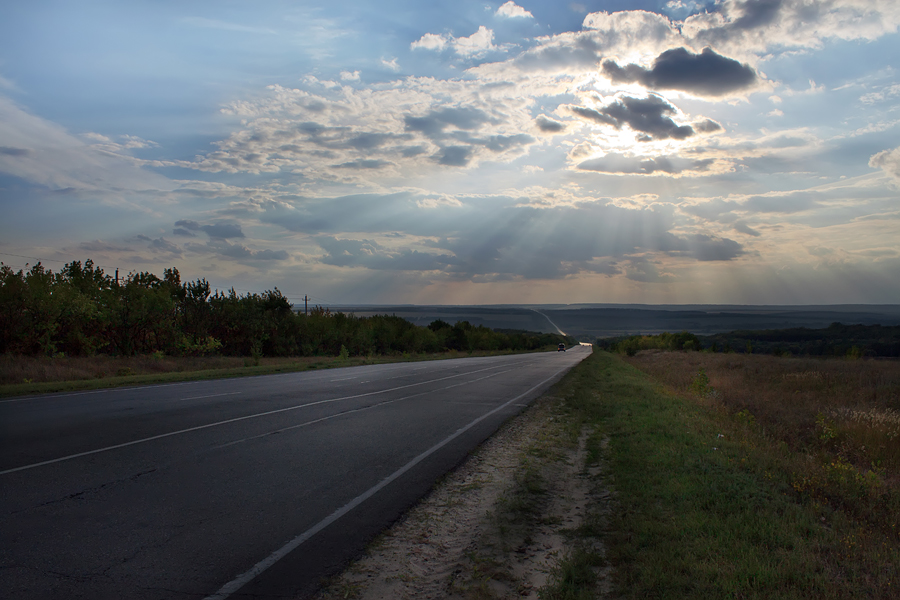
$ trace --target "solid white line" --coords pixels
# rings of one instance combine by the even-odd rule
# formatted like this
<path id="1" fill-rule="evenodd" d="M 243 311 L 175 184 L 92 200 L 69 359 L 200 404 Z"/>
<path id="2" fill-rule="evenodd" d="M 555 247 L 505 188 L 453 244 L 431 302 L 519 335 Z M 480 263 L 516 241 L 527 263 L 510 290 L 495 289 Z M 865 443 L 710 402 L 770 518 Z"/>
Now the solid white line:
<path id="1" fill-rule="evenodd" d="M 302 423 L 237 440 L 218 446 L 213 449 L 220 449 L 248 441 L 301 428 L 350 414 L 363 411 L 414 398 L 424 395 L 442 391 L 475 383 L 515 370 L 516 369 L 508 369 L 508 370 L 490 374 L 474 380 L 453 384 L 437 390 L 430 390 L 421 392 L 400 398 L 379 402 L 370 405 L 344 411 Z M 493 405 L 489 403 L 478 403 L 481 404 Z M 526 406 L 519 403 L 517 406 Z"/>
<path id="2" fill-rule="evenodd" d="M 192 400 L 224 396 L 240 394 L 245 392 L 233 392 L 216 394 L 201 396 L 185 398 L 181 398 L 180 401 Z"/>
<path id="3" fill-rule="evenodd" d="M 62 457 L 0 471 L 0 476 L 73 459 L 156 440 L 200 430 L 259 417 L 295 410 L 301 408 L 340 401 L 354 399 L 403 389 L 490 370 L 500 368 L 502 366 L 494 366 L 422 382 L 414 383 L 383 390 L 307 403 L 284 408 L 234 418 L 157 435 Z"/>
<path id="4" fill-rule="evenodd" d="M 440 442 L 417 456 L 402 467 L 322 520 L 312 527 L 296 537 L 266 558 L 259 562 L 250 569 L 222 587 L 214 594 L 208 596 L 203 600 L 224 600 L 265 571 L 309 539 L 345 515 L 404 474 L 425 459 L 488 417 L 510 406 L 542 386 L 563 371 L 572 367 L 568 366 L 555 372 L 553 375 L 542 381 L 525 392 L 477 418 Z"/>

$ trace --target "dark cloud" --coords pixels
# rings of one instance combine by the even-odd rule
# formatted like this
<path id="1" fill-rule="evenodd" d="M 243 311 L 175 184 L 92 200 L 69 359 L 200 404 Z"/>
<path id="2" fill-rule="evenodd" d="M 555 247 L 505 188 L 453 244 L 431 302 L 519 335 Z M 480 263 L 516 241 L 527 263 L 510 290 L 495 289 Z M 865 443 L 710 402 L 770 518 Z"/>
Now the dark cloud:
<path id="1" fill-rule="evenodd" d="M 459 204 L 419 205 L 426 196 L 405 192 L 388 195 L 365 194 L 324 199 L 299 198 L 294 206 L 281 202 L 260 202 L 242 216 L 313 236 L 326 255 L 320 260 L 329 265 L 392 271 L 441 271 L 447 278 L 468 281 L 506 279 L 556 280 L 584 272 L 612 275 L 623 273 L 628 259 L 637 254 L 656 253 L 702 260 L 726 260 L 743 250 L 733 242 L 671 233 L 676 221 L 675 207 L 662 204 L 640 210 L 596 202 L 542 209 L 520 205 L 522 198 L 488 196 L 469 199 L 458 196 Z M 391 233 L 391 247 L 381 246 L 372 238 Z M 415 248 L 403 238 L 416 239 Z"/>
<path id="2" fill-rule="evenodd" d="M 632 258 L 629 262 L 625 269 L 626 278 L 634 281 L 646 283 L 668 283 L 674 281 L 675 277 L 670 274 L 660 273 L 656 264 L 644 258 Z"/>
<path id="3" fill-rule="evenodd" d="M 241 238 L 245 237 L 239 224 L 229 223 L 215 223 L 217 224 L 203 225 L 199 228 L 210 236 L 210 238 L 221 239 Z"/>
<path id="4" fill-rule="evenodd" d="M 379 133 L 362 133 L 350 138 L 347 142 L 348 145 L 358 150 L 368 150 L 379 147 L 384 144 L 392 138 L 391 134 Z"/>
<path id="5" fill-rule="evenodd" d="M 755 237 L 760 237 L 761 233 L 749 227 L 744 221 L 739 221 L 734 223 L 733 227 L 735 231 L 748 235 Z"/>
<path id="6" fill-rule="evenodd" d="M 703 234 L 694 234 L 676 238 L 677 242 L 674 249 L 670 250 L 669 254 L 675 256 L 686 256 L 701 261 L 729 261 L 745 253 L 743 247 L 738 243 L 732 240 Z"/>
<path id="7" fill-rule="evenodd" d="M 638 138 L 641 141 L 668 139 L 684 139 L 695 134 L 693 128 L 687 125 L 678 125 L 669 115 L 677 114 L 676 108 L 658 95 L 652 94 L 645 98 L 639 98 L 624 96 L 597 110 L 574 106 L 569 107 L 574 114 L 599 123 L 610 125 L 619 129 L 627 124 L 632 130 L 647 134 Z"/>
<path id="8" fill-rule="evenodd" d="M 25 156 L 31 153 L 28 149 L 12 147 L 0 146 L 0 155 L 13 156 L 17 157 L 20 156 Z"/>
<path id="9" fill-rule="evenodd" d="M 175 222 L 174 226 L 183 228 L 187 230 L 194 231 L 200 230 L 200 225 L 198 222 L 190 220 L 180 220 Z"/>
<path id="10" fill-rule="evenodd" d="M 299 123 L 288 128 L 271 131 L 256 131 L 247 141 L 269 144 L 273 141 L 285 140 L 284 144 L 277 146 L 279 152 L 287 154 L 297 154 L 310 151 L 295 142 L 299 139 L 303 139 L 316 146 L 330 150 L 353 150 L 362 152 L 375 150 L 392 141 L 412 139 L 409 134 L 396 134 L 376 132 L 354 131 L 351 127 L 341 126 L 328 126 L 310 121 Z"/>
<path id="11" fill-rule="evenodd" d="M 362 267 L 377 270 L 404 271 L 402 270 L 419 271 L 444 270 L 456 261 L 455 257 L 445 254 L 435 254 L 408 249 L 392 251 L 371 240 L 340 239 L 330 236 L 320 236 L 315 239 L 327 254 L 321 261 L 326 264 L 344 267 Z"/>
<path id="12" fill-rule="evenodd" d="M 742 12 L 741 16 L 730 23 L 730 28 L 740 30 L 747 30 L 754 29 L 768 25 L 775 21 L 784 3 L 783 0 L 748 0 L 746 1 L 737 3 Z"/>
<path id="13" fill-rule="evenodd" d="M 475 141 L 488 149 L 495 152 L 501 152 L 515 147 L 530 144 L 536 140 L 531 136 L 526 134 L 518 134 L 509 136 L 499 135 L 491 136 L 487 138 Z"/>
<path id="14" fill-rule="evenodd" d="M 115 245 L 99 240 L 95 240 L 90 242 L 85 242 L 78 245 L 79 249 L 90 252 L 121 252 L 130 250 L 130 248 Z"/>
<path id="15" fill-rule="evenodd" d="M 427 152 L 427 148 L 422 145 L 417 145 L 415 146 L 411 146 L 403 147 L 400 152 L 401 155 L 406 158 L 409 158 L 420 155 Z"/>
<path id="16" fill-rule="evenodd" d="M 536 127 L 541 131 L 547 133 L 558 133 L 565 130 L 565 124 L 551 119 L 543 115 L 539 115 L 535 120 Z"/>
<path id="17" fill-rule="evenodd" d="M 437 157 L 439 164 L 449 166 L 466 166 L 471 158 L 472 148 L 467 146 L 449 146 L 441 149 L 440 153 Z"/>
<path id="18" fill-rule="evenodd" d="M 594 121 L 598 123 L 610 125 L 619 128 L 620 124 L 613 118 L 606 114 L 590 108 L 575 106 L 570 106 L 570 110 L 577 115 L 589 120 Z"/>
<path id="19" fill-rule="evenodd" d="M 161 237 L 162 238 L 154 239 L 150 242 L 150 247 L 154 250 L 174 254 L 179 256 L 182 254 L 181 249 L 179 246 Z"/>
<path id="20" fill-rule="evenodd" d="M 180 220 L 175 222 L 174 234 L 178 235 L 194 237 L 194 231 L 204 231 L 210 238 L 219 239 L 243 238 L 244 235 L 239 224 L 231 223 L 219 223 L 203 225 L 195 221 L 189 220 Z"/>
<path id="21" fill-rule="evenodd" d="M 738 1 L 731 3 L 717 3 L 708 5 L 709 12 L 726 12 L 724 21 L 721 26 L 707 29 L 698 32 L 698 39 L 713 45 L 723 42 L 733 41 L 743 33 L 765 27 L 773 23 L 780 18 L 785 7 L 785 0 L 747 0 L 743 2 Z M 809 2 L 805 3 L 798 2 L 794 4 L 795 17 L 807 23 L 815 23 L 820 20 L 822 10 L 828 3 Z"/>
<path id="22" fill-rule="evenodd" d="M 665 89 L 680 90 L 707 96 L 719 96 L 752 86 L 757 80 L 756 73 L 750 66 L 718 54 L 708 47 L 703 49 L 700 54 L 694 54 L 681 47 L 665 51 L 657 57 L 651 69 L 647 69 L 637 64 L 629 64 L 621 68 L 614 60 L 605 60 L 602 65 L 602 72 L 615 83 L 638 83 L 650 89 Z"/>
<path id="23" fill-rule="evenodd" d="M 718 131 L 722 131 L 723 127 L 718 123 L 710 119 L 706 119 L 702 121 L 693 124 L 694 129 L 699 132 L 704 133 L 712 133 Z"/>
<path id="24" fill-rule="evenodd" d="M 603 157 L 584 161 L 576 166 L 581 170 L 625 174 L 637 174 L 650 175 L 657 172 L 662 172 L 672 174 L 677 174 L 687 171 L 696 171 L 701 172 L 706 171 L 713 162 L 713 159 L 696 159 L 692 160 L 675 157 L 660 156 L 651 158 L 637 157 L 629 157 L 621 154 L 611 153 Z"/>
<path id="25" fill-rule="evenodd" d="M 337 165 L 333 165 L 333 168 L 358 169 L 378 169 L 394 164 L 389 161 L 374 159 L 364 159 L 362 160 L 358 160 L 342 163 Z"/>
<path id="26" fill-rule="evenodd" d="M 420 132 L 431 138 L 440 137 L 446 127 L 450 126 L 463 130 L 473 130 L 490 121 L 489 116 L 483 111 L 468 107 L 460 108 L 445 108 L 437 111 L 433 111 L 421 117 L 408 116 L 404 118 L 406 130 Z"/>
<path id="27" fill-rule="evenodd" d="M 256 251 L 239 244 L 232 244 L 223 240 L 216 240 L 209 243 L 204 246 L 193 244 L 190 249 L 196 251 L 201 250 L 207 252 L 211 250 L 221 256 L 236 259 L 265 260 L 285 260 L 289 258 L 289 254 L 285 250 L 274 251 L 269 249 L 260 251 Z"/>

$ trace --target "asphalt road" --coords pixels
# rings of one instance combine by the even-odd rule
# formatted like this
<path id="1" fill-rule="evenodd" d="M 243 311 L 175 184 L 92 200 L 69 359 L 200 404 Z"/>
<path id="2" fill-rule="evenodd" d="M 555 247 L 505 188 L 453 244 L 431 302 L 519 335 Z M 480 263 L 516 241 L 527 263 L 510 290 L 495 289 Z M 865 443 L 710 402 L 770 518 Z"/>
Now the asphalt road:
<path id="1" fill-rule="evenodd" d="M 323 578 L 340 570 L 368 541 L 429 490 L 436 479 L 463 460 L 468 453 L 590 352 L 588 347 L 564 352 L 367 366 L 311 372 L 0 400 L 0 598 L 154 599 L 159 598 L 301 598 L 315 591 Z"/>

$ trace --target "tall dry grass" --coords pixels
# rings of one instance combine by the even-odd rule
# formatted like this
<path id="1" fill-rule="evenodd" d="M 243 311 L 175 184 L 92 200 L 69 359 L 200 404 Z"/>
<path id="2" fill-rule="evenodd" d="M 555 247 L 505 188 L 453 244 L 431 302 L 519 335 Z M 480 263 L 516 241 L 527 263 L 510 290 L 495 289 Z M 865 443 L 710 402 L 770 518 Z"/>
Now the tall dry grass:
<path id="1" fill-rule="evenodd" d="M 0 355 L 0 385 L 101 379 L 110 377 L 233 368 L 245 366 L 245 359 L 237 357 L 192 357 L 144 356 L 116 357 L 101 355 L 89 357 L 36 357 Z M 286 360 L 263 358 L 261 364 L 271 360 Z"/>
<path id="2" fill-rule="evenodd" d="M 646 351 L 626 360 L 680 395 L 689 396 L 752 433 L 746 442 L 769 453 L 785 473 L 798 500 L 823 511 L 823 519 L 840 515 L 847 532 L 845 552 L 866 551 L 875 556 L 884 544 L 900 544 L 900 361 L 792 358 L 757 355 Z M 741 428 L 736 427 L 731 434 L 740 435 Z"/>

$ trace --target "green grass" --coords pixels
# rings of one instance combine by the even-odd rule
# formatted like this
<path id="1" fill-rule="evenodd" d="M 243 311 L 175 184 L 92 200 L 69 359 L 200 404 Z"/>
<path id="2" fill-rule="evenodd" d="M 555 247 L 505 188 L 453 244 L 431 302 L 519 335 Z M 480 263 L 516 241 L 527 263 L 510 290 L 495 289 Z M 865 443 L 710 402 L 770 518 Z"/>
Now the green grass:
<path id="1" fill-rule="evenodd" d="M 606 482 L 614 489 L 613 507 L 605 525 L 584 528 L 573 542 L 573 549 L 559 565 L 541 598 L 590 598 L 597 581 L 591 574 L 602 561 L 590 550 L 592 539 L 603 539 L 607 558 L 613 567 L 615 598 L 767 599 L 776 598 L 896 598 L 892 583 L 900 563 L 896 546 L 885 548 L 879 565 L 871 557 L 854 554 L 852 544 L 853 524 L 834 519 L 823 523 L 821 508 L 805 502 L 792 490 L 790 473 L 783 466 L 785 448 L 773 448 L 754 432 L 754 423 L 734 418 L 698 401 L 668 393 L 648 376 L 610 354 L 596 351 L 561 382 L 558 394 L 564 396 L 571 428 L 591 424 L 610 441 L 602 450 L 597 435 L 590 441 L 589 457 L 604 463 Z"/>

